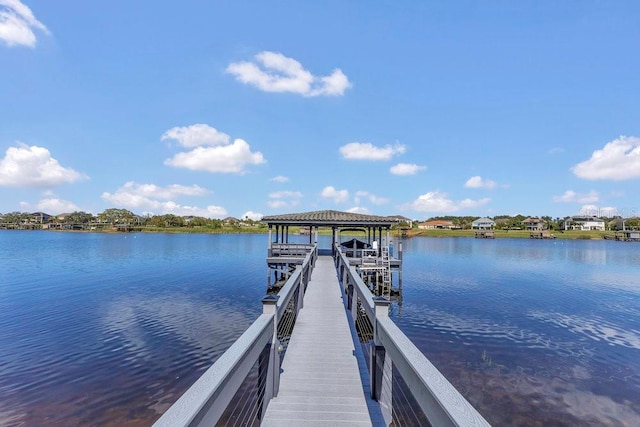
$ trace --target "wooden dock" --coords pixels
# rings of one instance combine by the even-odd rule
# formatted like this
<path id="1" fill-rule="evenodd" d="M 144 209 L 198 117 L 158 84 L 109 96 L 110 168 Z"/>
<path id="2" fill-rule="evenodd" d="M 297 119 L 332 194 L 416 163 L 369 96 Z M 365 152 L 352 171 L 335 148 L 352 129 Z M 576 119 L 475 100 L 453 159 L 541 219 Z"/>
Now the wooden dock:
<path id="1" fill-rule="evenodd" d="M 361 370 L 367 368 L 359 366 L 340 287 L 332 257 L 322 255 L 318 259 L 304 298 L 304 305 L 298 316 L 283 362 L 278 396 L 270 402 L 261 426 L 325 426 L 330 425 L 369 426 L 373 425 L 367 402 L 369 395 L 367 381 L 362 378 Z"/>
<path id="2" fill-rule="evenodd" d="M 531 231 L 529 237 L 533 239 L 555 239 L 556 237 L 555 235 L 550 232 L 550 230 L 538 230 L 536 231 Z"/>
<path id="3" fill-rule="evenodd" d="M 494 239 L 495 237 L 495 232 L 492 230 L 481 230 L 475 232 L 475 237 L 477 238 Z"/>

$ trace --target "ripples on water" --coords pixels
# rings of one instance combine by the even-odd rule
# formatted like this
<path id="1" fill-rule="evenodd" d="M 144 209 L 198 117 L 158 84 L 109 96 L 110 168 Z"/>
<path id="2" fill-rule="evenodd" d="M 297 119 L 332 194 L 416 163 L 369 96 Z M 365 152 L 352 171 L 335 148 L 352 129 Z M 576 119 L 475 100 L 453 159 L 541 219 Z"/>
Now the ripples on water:
<path id="1" fill-rule="evenodd" d="M 0 231 L 0 426 L 65 425 L 150 426 L 258 316 L 266 286 L 266 235 L 95 234 Z M 439 239 L 415 238 L 404 242 L 403 304 L 391 306 L 393 319 L 428 357 L 493 425 L 640 426 L 640 245 L 620 242 L 550 241 L 519 239 Z"/>
<path id="2" fill-rule="evenodd" d="M 261 311 L 260 300 L 266 286 L 265 237 L 259 236 L 180 235 L 144 234 L 111 235 L 41 232 L 2 232 L 0 238 L 0 326 L 0 426 L 60 425 L 150 425 L 251 323 Z"/>
<path id="3" fill-rule="evenodd" d="M 560 425 L 629 426 L 640 425 L 640 282 L 639 275 L 640 245 L 601 241 L 537 241 L 504 239 L 491 241 L 462 239 L 415 239 L 405 242 L 404 286 L 403 305 L 394 307 L 396 322 L 490 422 L 496 425 Z"/>

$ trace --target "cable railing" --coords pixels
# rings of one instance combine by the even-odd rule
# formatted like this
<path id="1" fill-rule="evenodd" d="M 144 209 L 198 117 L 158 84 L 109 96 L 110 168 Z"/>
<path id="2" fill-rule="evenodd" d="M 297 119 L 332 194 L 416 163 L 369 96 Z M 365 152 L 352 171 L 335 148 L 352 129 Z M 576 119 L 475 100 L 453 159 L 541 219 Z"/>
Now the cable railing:
<path id="1" fill-rule="evenodd" d="M 351 313 L 364 353 L 368 356 L 369 380 L 372 398 L 378 401 L 386 425 L 481 426 L 490 425 L 420 351 L 389 317 L 389 299 L 382 297 L 374 297 L 357 272 L 350 264 L 347 255 L 336 246 L 335 260 L 339 278 L 346 296 L 346 308 Z"/>
<path id="2" fill-rule="evenodd" d="M 154 427 L 211 426 L 215 425 L 232 426 L 257 426 L 271 398 L 277 396 L 279 384 L 280 365 L 292 332 L 298 312 L 302 307 L 304 294 L 318 255 L 317 245 L 309 246 L 302 264 L 298 266 L 277 295 L 268 295 L 263 298 L 263 312 L 258 318 L 174 404 L 154 423 Z"/>

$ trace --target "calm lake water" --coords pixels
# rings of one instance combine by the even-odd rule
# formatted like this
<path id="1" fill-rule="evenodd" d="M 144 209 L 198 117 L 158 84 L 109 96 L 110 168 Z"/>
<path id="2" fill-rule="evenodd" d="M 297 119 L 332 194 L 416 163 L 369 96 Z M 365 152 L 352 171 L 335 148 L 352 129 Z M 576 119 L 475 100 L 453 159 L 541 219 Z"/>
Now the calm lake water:
<path id="1" fill-rule="evenodd" d="M 267 283 L 267 235 L 104 234 L 0 231 L 0 426 L 77 425 L 150 426 L 259 315 Z M 416 238 L 404 241 L 403 301 L 392 306 L 394 320 L 427 356 L 493 425 L 640 426 L 640 244 L 610 241 L 583 241 L 467 238 L 447 239 Z"/>

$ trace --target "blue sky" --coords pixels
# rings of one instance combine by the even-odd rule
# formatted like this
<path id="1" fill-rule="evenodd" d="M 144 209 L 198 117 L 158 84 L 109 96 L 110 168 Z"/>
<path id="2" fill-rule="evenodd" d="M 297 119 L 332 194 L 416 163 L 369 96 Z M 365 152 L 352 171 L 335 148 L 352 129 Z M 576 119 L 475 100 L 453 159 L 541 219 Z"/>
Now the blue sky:
<path id="1" fill-rule="evenodd" d="M 192 215 L 215 218 L 240 217 L 330 209 L 422 219 L 440 215 L 547 215 L 560 217 L 582 213 L 633 216 L 640 210 L 640 4 L 636 1 L 330 1 L 183 1 L 178 3 L 139 1 L 0 0 L 0 211 L 63 213 L 78 210 L 96 213 L 115 206 L 138 213 Z"/>

